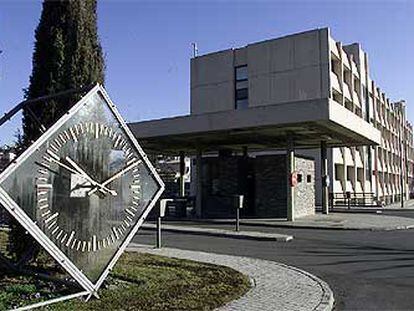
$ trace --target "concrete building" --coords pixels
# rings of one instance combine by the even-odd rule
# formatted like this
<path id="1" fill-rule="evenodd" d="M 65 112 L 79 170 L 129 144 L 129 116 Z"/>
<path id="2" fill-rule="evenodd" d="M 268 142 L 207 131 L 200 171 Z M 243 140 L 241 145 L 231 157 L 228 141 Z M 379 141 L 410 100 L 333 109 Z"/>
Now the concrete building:
<path id="1" fill-rule="evenodd" d="M 203 190 L 205 183 L 202 161 L 207 156 L 216 156 L 225 151 L 229 155 L 236 157 L 241 155 L 256 158 L 264 153 L 274 155 L 273 161 L 280 161 L 275 154 L 286 153 L 286 183 L 295 171 L 295 153 L 312 156 L 315 160 L 316 202 L 322 204 L 324 212 L 328 212 L 328 193 L 349 191 L 358 192 L 375 191 L 381 187 L 371 188 L 367 185 L 375 185 L 377 181 L 372 176 L 381 176 L 374 168 L 376 147 L 365 147 L 382 145 L 384 140 L 381 119 L 374 114 L 378 96 L 378 107 L 382 110 L 381 99 L 384 104 L 383 114 L 387 119 L 387 124 L 404 124 L 405 133 L 402 126 L 393 130 L 394 147 L 393 152 L 399 151 L 395 137 L 401 137 L 400 141 L 405 143 L 406 153 L 398 163 L 409 163 L 412 143 L 406 143 L 409 135 L 412 142 L 412 129 L 406 124 L 403 104 L 386 105 L 385 97 L 369 79 L 367 57 L 357 44 L 343 47 L 332 39 L 329 29 L 325 28 L 305 32 L 271 40 L 250 44 L 242 48 L 230 49 L 196 57 L 191 60 L 191 96 L 190 115 L 135 123 L 129 125 L 148 152 L 154 152 L 195 156 L 196 212 L 197 216 L 203 216 Z M 288 186 L 286 190 L 287 200 L 287 218 L 291 219 L 300 214 L 295 212 L 294 187 Z M 406 173 L 403 188 L 408 189 L 409 177 Z M 398 159 L 394 156 L 394 175 Z M 341 169 L 335 164 L 343 164 L 347 171 Z M 358 188 L 357 182 L 362 180 L 364 185 Z M 383 191 L 377 197 L 385 196 Z"/>
<path id="2" fill-rule="evenodd" d="M 231 49 L 206 55 L 193 59 L 191 65 L 191 113 L 196 114 L 269 105 L 327 97 L 332 99 L 362 119 L 368 122 L 381 131 L 381 143 L 379 147 L 358 146 L 333 148 L 328 151 L 330 184 L 330 192 L 334 194 L 353 193 L 373 193 L 375 198 L 386 203 L 390 203 L 400 199 L 402 195 L 406 200 L 413 191 L 413 133 L 412 126 L 407 119 L 404 101 L 392 103 L 370 77 L 368 59 L 367 55 L 358 43 L 343 45 L 332 38 L 328 29 L 323 29 L 252 44 L 236 49 Z M 317 152 L 309 151 L 304 153 L 317 157 Z M 317 204 L 321 204 L 321 196 L 317 194 Z M 319 184 L 317 193 L 321 193 Z"/>

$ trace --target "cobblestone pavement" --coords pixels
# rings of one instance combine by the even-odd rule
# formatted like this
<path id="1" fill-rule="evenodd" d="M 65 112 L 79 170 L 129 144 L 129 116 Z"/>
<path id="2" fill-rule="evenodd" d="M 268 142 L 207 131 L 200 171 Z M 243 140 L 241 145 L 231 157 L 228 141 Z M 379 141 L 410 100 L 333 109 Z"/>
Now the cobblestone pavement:
<path id="1" fill-rule="evenodd" d="M 332 310 L 334 300 L 332 291 L 326 283 L 318 278 L 300 269 L 275 262 L 245 257 L 232 256 L 209 253 L 168 248 L 154 249 L 149 246 L 131 243 L 127 250 L 143 252 L 177 258 L 186 259 L 209 263 L 231 267 L 250 277 L 252 281 L 253 287 L 247 294 L 223 307 L 219 308 L 220 311 L 241 310 L 245 311 L 288 310 L 297 311 L 304 310 Z"/>

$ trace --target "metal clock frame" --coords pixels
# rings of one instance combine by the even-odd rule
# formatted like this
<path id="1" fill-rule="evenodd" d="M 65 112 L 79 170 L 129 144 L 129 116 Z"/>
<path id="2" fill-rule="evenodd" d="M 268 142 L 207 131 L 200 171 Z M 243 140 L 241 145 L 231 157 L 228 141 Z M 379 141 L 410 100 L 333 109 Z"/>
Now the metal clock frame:
<path id="1" fill-rule="evenodd" d="M 19 310 L 26 310 L 30 308 L 43 306 L 49 304 L 81 296 L 89 295 L 87 301 L 92 295 L 99 298 L 97 292 L 100 287 L 144 221 L 166 187 L 136 139 L 121 116 L 117 109 L 102 86 L 97 84 L 83 97 L 62 117 L 52 126 L 21 155 L 4 170 L 0 175 L 0 183 L 4 181 L 9 175 L 29 157 L 58 130 L 63 125 L 87 103 L 94 94 L 100 93 L 104 99 L 106 104 L 120 125 L 124 133 L 134 146 L 152 174 L 159 186 L 159 190 L 154 194 L 152 199 L 147 207 L 124 241 L 119 247 L 95 284 L 91 282 L 83 272 L 58 248 L 23 210 L 7 193 L 0 185 L 0 202 L 8 211 L 36 240 L 78 283 L 85 291 L 75 294 L 54 299 L 18 309 Z"/>

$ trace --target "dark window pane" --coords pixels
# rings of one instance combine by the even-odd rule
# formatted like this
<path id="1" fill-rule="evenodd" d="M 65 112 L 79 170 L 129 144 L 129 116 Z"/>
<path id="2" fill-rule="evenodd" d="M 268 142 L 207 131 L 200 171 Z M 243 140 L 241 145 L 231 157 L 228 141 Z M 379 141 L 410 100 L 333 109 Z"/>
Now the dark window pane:
<path id="1" fill-rule="evenodd" d="M 248 99 L 240 99 L 242 100 L 237 100 L 236 103 L 236 109 L 247 109 L 248 107 Z"/>
<path id="2" fill-rule="evenodd" d="M 248 80 L 243 80 L 245 81 L 240 81 L 236 82 L 236 89 L 239 89 L 248 88 Z"/>
<path id="3" fill-rule="evenodd" d="M 310 183 L 312 180 L 312 176 L 311 175 L 307 175 L 307 183 Z"/>
<path id="4" fill-rule="evenodd" d="M 300 183 L 302 182 L 302 174 L 297 174 L 297 182 Z"/>
<path id="5" fill-rule="evenodd" d="M 236 80 L 238 81 L 243 80 L 247 80 L 248 78 L 248 71 L 247 66 L 242 66 L 240 67 L 236 67 Z"/>
<path id="6" fill-rule="evenodd" d="M 240 89 L 236 90 L 236 100 L 247 99 L 248 97 L 248 89 L 246 88 L 242 89 Z"/>

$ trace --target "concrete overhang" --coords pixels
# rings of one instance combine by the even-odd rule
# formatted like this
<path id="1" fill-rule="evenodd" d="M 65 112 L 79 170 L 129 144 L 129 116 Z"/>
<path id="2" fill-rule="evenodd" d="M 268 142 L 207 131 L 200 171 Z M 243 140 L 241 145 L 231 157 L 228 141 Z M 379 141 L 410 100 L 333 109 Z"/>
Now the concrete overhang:
<path id="1" fill-rule="evenodd" d="M 263 106 L 240 110 L 225 111 L 205 114 L 181 116 L 169 118 L 132 123 L 128 124 L 133 133 L 139 140 L 142 146 L 148 151 L 158 152 L 167 154 L 182 151 L 192 154 L 199 148 L 205 151 L 214 151 L 227 148 L 236 149 L 246 146 L 250 149 L 256 150 L 275 149 L 285 149 L 290 139 L 297 149 L 310 149 L 319 147 L 321 141 L 326 141 L 328 147 L 371 145 L 380 145 L 381 134 L 375 127 L 334 101 L 327 99 L 318 99 Z"/>

